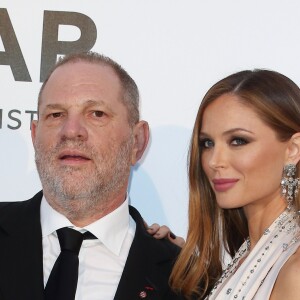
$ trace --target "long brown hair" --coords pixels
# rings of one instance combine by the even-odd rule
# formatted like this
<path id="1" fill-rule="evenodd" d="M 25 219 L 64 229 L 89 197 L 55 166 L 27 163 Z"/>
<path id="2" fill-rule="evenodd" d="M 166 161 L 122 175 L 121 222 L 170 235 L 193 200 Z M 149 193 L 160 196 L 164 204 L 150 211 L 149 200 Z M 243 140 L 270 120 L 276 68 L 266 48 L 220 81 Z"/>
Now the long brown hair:
<path id="1" fill-rule="evenodd" d="M 297 85 L 287 77 L 277 72 L 266 70 L 248 70 L 233 74 L 221 80 L 211 87 L 204 97 L 199 108 L 192 135 L 189 154 L 189 224 L 187 241 L 173 269 L 170 279 L 172 285 L 175 290 L 179 291 L 189 298 L 194 294 L 203 299 L 212 288 L 222 273 L 222 261 L 224 248 L 232 257 L 248 236 L 248 228 L 246 218 L 242 208 L 228 209 L 220 209 L 216 202 L 215 195 L 203 170 L 201 162 L 201 149 L 199 141 L 199 134 L 201 130 L 203 114 L 207 106 L 222 95 L 229 93 L 237 96 L 242 103 L 254 109 L 261 119 L 276 132 L 279 141 L 286 141 L 295 133 L 300 131 L 300 91 Z M 300 209 L 300 200 L 299 195 L 295 202 L 296 210 Z"/>

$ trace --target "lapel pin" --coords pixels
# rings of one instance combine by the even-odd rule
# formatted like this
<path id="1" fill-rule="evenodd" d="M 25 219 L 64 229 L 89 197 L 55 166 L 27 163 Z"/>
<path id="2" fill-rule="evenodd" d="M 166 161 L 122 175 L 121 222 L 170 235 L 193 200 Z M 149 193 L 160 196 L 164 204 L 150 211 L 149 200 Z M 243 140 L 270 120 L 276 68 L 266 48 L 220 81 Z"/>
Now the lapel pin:
<path id="1" fill-rule="evenodd" d="M 141 291 L 139 295 L 140 298 L 143 299 L 147 297 L 147 295 L 146 291 Z"/>
<path id="2" fill-rule="evenodd" d="M 150 292 L 154 291 L 154 288 L 150 286 L 145 286 L 144 288 L 145 290 L 140 292 L 139 296 L 142 300 L 143 299 L 147 297 L 147 292 L 145 291 L 150 291 Z"/>

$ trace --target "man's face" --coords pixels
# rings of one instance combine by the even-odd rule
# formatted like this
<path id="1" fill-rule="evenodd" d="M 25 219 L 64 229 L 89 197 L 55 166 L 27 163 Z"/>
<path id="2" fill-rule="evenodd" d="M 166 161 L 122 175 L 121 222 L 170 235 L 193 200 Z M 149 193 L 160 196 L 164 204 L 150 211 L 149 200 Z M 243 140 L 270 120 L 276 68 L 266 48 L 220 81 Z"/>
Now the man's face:
<path id="1" fill-rule="evenodd" d="M 71 203 L 76 206 L 78 210 L 83 210 L 82 206 L 87 206 L 88 211 L 93 208 L 94 202 L 107 202 L 117 197 L 124 197 L 126 191 L 131 162 L 135 162 L 133 156 L 133 132 L 128 122 L 128 112 L 121 100 L 122 90 L 118 77 L 110 67 L 81 61 L 74 63 L 68 63 L 59 67 L 54 71 L 46 85 L 42 95 L 39 110 L 39 121 L 32 126 L 32 137 L 36 153 L 36 162 L 46 198 L 54 208 L 58 205 L 68 209 Z"/>

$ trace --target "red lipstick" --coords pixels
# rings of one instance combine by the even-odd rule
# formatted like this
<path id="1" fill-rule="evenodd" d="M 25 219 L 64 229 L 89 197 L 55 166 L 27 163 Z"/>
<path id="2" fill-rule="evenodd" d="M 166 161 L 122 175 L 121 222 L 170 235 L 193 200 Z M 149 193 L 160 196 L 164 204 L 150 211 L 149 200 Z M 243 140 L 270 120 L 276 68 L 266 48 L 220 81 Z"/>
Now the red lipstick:
<path id="1" fill-rule="evenodd" d="M 212 180 L 215 191 L 220 192 L 225 192 L 234 186 L 239 179 L 229 178 L 221 178 L 219 179 L 214 179 Z"/>

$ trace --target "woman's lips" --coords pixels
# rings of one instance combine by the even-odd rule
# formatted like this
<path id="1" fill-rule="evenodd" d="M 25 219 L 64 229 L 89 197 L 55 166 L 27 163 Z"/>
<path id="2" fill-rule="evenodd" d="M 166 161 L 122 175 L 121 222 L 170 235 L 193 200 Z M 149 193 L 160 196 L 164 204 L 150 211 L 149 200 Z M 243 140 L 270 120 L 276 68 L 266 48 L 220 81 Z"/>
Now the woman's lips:
<path id="1" fill-rule="evenodd" d="M 229 178 L 231 179 L 214 179 L 212 180 L 214 187 L 215 191 L 220 192 L 224 192 L 228 190 L 234 186 L 239 179 Z"/>

